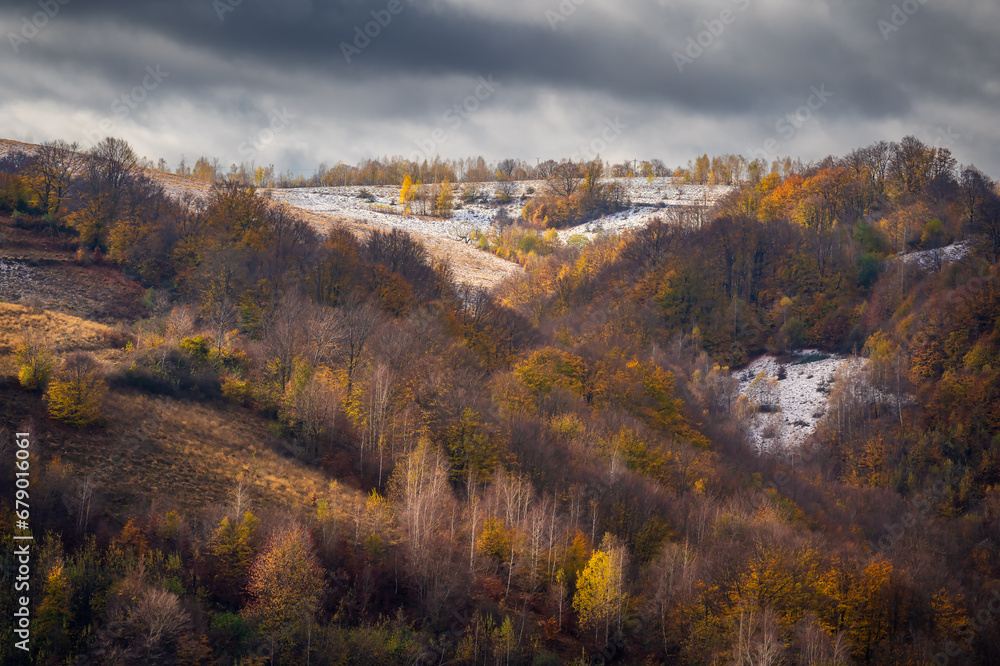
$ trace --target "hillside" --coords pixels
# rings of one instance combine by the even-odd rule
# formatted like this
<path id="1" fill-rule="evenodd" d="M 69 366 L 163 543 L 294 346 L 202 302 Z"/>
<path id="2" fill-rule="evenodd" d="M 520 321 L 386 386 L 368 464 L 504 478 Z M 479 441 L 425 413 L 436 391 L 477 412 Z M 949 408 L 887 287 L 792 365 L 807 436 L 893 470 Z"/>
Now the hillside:
<path id="1" fill-rule="evenodd" d="M 1000 187 L 974 167 L 959 168 L 947 151 L 908 138 L 815 163 L 755 172 L 721 194 L 699 225 L 667 208 L 647 222 L 623 208 L 621 233 L 591 233 L 557 225 L 603 205 L 624 183 L 603 177 L 599 163 L 560 165 L 576 189 L 535 202 L 544 215 L 479 236 L 479 245 L 523 260 L 523 275 L 489 290 L 471 290 L 403 225 L 444 225 L 412 214 L 366 219 L 371 207 L 346 191 L 288 192 L 341 216 L 349 208 L 373 227 L 364 235 L 293 214 L 241 183 L 223 183 L 195 210 L 148 186 L 123 142 L 107 139 L 64 197 L 43 207 L 37 165 L 5 166 L 0 176 L 0 261 L 6 267 L 0 348 L 0 431 L 32 433 L 32 532 L 41 543 L 31 581 L 38 594 L 38 655 L 46 664 L 115 654 L 122 663 L 508 663 L 731 663 L 767 653 L 767 664 L 914 664 L 958 652 L 955 663 L 990 664 L 1000 659 L 993 603 L 1000 590 Z M 659 201 L 675 183 L 653 181 L 646 192 Z M 457 232 L 437 250 L 468 246 Z M 15 522 L 7 499 L 3 524 Z"/>
<path id="2" fill-rule="evenodd" d="M 422 228 L 414 233 L 424 243 L 436 258 L 450 262 L 454 268 L 456 278 L 473 287 L 493 287 L 508 277 L 521 272 L 518 266 L 460 242 L 452 235 Z M 359 236 L 363 235 L 373 228 L 405 228 L 405 225 L 387 224 L 372 224 L 356 214 L 349 213 L 341 215 L 315 210 L 313 206 L 298 206 L 289 204 L 294 212 L 310 222 L 317 230 L 326 231 L 332 228 L 344 228 Z M 153 169 L 144 169 L 146 175 L 161 186 L 171 196 L 177 198 L 187 195 L 202 199 L 208 195 L 210 186 L 203 181 Z M 12 151 L 20 151 L 31 154 L 38 146 L 8 140 L 0 139 L 0 158 Z M 276 191 L 275 200 L 286 202 L 288 196 Z"/>

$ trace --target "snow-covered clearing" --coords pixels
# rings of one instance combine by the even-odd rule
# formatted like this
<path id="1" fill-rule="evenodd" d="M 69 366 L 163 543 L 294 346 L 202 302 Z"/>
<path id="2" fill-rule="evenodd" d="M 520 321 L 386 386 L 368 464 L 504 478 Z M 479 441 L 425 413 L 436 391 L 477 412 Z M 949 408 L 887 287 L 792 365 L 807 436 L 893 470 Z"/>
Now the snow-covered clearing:
<path id="1" fill-rule="evenodd" d="M 790 360 L 767 356 L 759 358 L 744 368 L 732 373 L 738 382 L 738 395 L 746 397 L 750 403 L 749 428 L 752 441 L 762 450 L 801 445 L 815 429 L 826 413 L 829 396 L 837 372 L 846 362 L 861 363 L 858 358 L 823 354 L 810 350 L 795 352 Z"/>
<path id="2" fill-rule="evenodd" d="M 302 209 L 376 228 L 399 228 L 407 231 L 466 242 L 475 230 L 486 230 L 492 225 L 500 207 L 494 203 L 461 203 L 460 196 L 464 184 L 457 184 L 455 189 L 457 208 L 451 220 L 444 220 L 404 213 L 403 207 L 399 204 L 399 188 L 395 186 L 367 187 L 352 186 L 269 190 L 274 199 Z M 713 205 L 732 188 L 682 184 L 671 178 L 658 178 L 650 182 L 642 178 L 614 179 L 625 185 L 633 205 L 630 209 L 584 225 L 560 231 L 560 237 L 564 239 L 577 234 L 591 235 L 601 232 L 618 232 L 643 225 L 656 216 L 669 215 L 683 209 L 703 208 Z M 513 185 L 513 201 L 505 206 L 511 216 L 516 217 L 530 198 L 532 191 L 541 191 L 545 186 L 544 181 L 521 181 Z M 470 185 L 480 194 L 493 198 L 497 183 L 478 183 Z M 358 197 L 363 188 L 375 198 L 370 201 Z"/>
<path id="3" fill-rule="evenodd" d="M 508 276 L 521 272 L 520 267 L 479 249 L 471 241 L 474 231 L 486 231 L 492 225 L 500 207 L 492 203 L 461 203 L 461 193 L 466 184 L 456 184 L 455 189 L 456 202 L 459 206 L 451 219 L 446 220 L 405 213 L 399 202 L 399 186 L 360 186 L 280 189 L 268 190 L 272 199 L 310 213 L 306 218 L 318 226 L 345 223 L 361 229 L 401 229 L 412 233 L 426 244 L 434 255 L 451 261 L 458 281 L 471 285 L 489 287 L 497 284 Z M 681 211 L 712 206 L 732 188 L 686 185 L 664 177 L 650 182 L 643 178 L 617 179 L 627 187 L 633 208 L 578 227 L 561 230 L 558 235 L 564 241 L 575 235 L 593 236 L 599 233 L 615 233 L 642 226 L 658 215 L 669 217 Z M 513 185 L 513 201 L 506 205 L 509 214 L 516 218 L 532 193 L 546 187 L 543 181 L 521 181 Z M 495 195 L 496 183 L 471 184 L 482 195 L 492 199 Z M 364 189 L 374 198 L 368 201 L 358 196 Z"/>

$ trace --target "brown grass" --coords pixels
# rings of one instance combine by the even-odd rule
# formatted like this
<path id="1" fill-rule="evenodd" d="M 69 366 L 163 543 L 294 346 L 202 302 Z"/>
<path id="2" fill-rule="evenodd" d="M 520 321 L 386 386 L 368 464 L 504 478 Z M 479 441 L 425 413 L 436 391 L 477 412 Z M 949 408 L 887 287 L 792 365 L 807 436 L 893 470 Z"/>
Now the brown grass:
<path id="1" fill-rule="evenodd" d="M 0 303 L 0 354 L 8 354 L 12 353 L 20 338 L 29 334 L 42 334 L 59 354 L 77 350 L 93 351 L 107 349 L 109 345 L 109 340 L 115 336 L 115 330 L 106 326 L 69 315 L 12 304 Z"/>
<path id="2" fill-rule="evenodd" d="M 232 501 L 233 493 L 243 478 L 253 507 L 291 510 L 312 510 L 312 499 L 326 500 L 332 508 L 353 506 L 360 493 L 330 480 L 320 470 L 278 453 L 280 446 L 267 430 L 267 421 L 242 408 L 225 404 L 203 404 L 149 396 L 136 392 L 114 392 L 109 395 L 106 427 L 80 430 L 65 427 L 46 418 L 41 398 L 18 389 L 9 382 L 0 384 L 0 398 L 21 414 L 0 414 L 0 424 L 9 419 L 11 428 L 31 417 L 34 452 L 49 460 L 58 456 L 73 483 L 90 475 L 110 514 L 121 519 L 131 507 L 146 505 L 154 501 L 172 505 L 187 515 L 209 514 Z"/>

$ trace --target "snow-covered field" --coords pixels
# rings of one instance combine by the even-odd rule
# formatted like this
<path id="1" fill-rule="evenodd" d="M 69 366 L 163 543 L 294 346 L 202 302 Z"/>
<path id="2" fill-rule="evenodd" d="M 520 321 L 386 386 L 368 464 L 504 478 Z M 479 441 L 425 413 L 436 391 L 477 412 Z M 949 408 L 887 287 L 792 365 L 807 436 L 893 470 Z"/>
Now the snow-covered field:
<path id="1" fill-rule="evenodd" d="M 761 450 L 800 445 L 813 432 L 826 413 L 829 395 L 837 372 L 845 363 L 861 361 L 838 355 L 829 356 L 810 350 L 795 352 L 792 361 L 782 362 L 772 356 L 761 357 L 746 367 L 733 373 L 738 382 L 738 395 L 747 397 L 753 406 L 762 407 L 749 415 L 750 436 Z M 779 379 L 783 368 L 785 379 Z M 816 355 L 817 360 L 809 360 Z"/>
<path id="2" fill-rule="evenodd" d="M 464 204 L 459 200 L 463 185 L 455 185 L 456 202 L 461 206 L 450 220 L 407 214 L 399 203 L 399 187 L 392 186 L 300 188 L 268 190 L 273 199 L 310 213 L 310 222 L 324 226 L 342 221 L 363 228 L 402 229 L 414 234 L 428 245 L 434 255 L 448 259 L 452 264 L 458 281 L 468 284 L 489 287 L 520 271 L 520 267 L 479 249 L 471 241 L 474 231 L 486 231 L 493 223 L 499 209 L 495 204 L 479 203 Z M 633 205 L 632 209 L 580 226 L 559 231 L 559 236 L 564 241 L 574 235 L 592 236 L 601 233 L 616 233 L 643 225 L 657 215 L 669 217 L 683 210 L 712 205 L 730 191 L 730 187 L 712 187 L 675 183 L 672 178 L 646 179 L 618 179 L 626 185 Z M 513 201 L 505 206 L 509 215 L 516 218 L 530 197 L 530 187 L 539 192 L 545 185 L 544 181 L 524 181 L 514 184 Z M 496 183 L 482 183 L 473 185 L 482 194 L 491 198 L 495 195 Z M 359 194 L 363 188 L 372 194 L 374 201 L 363 200 Z"/>
<path id="3" fill-rule="evenodd" d="M 357 186 L 269 190 L 274 199 L 302 209 L 372 227 L 403 229 L 414 233 L 465 241 L 477 230 L 485 230 L 492 225 L 499 209 L 497 204 L 477 203 L 461 204 L 459 195 L 463 186 L 456 185 L 456 201 L 461 207 L 456 210 L 452 219 L 446 220 L 403 214 L 403 208 L 399 203 L 399 188 L 394 186 L 361 188 Z M 617 232 L 641 226 L 657 215 L 667 215 L 680 209 L 711 206 L 730 191 L 730 187 L 715 187 L 677 183 L 671 178 L 659 178 L 649 182 L 644 178 L 616 179 L 627 187 L 633 206 L 630 210 L 621 212 L 584 225 L 559 231 L 564 239 L 576 234 L 591 235 L 602 232 Z M 529 188 L 540 191 L 545 187 L 544 181 L 524 181 L 514 184 L 513 201 L 506 206 L 509 215 L 516 218 L 530 197 Z M 480 183 L 473 186 L 481 193 L 493 197 L 496 183 Z M 363 188 L 374 196 L 374 201 L 369 202 L 357 196 Z"/>

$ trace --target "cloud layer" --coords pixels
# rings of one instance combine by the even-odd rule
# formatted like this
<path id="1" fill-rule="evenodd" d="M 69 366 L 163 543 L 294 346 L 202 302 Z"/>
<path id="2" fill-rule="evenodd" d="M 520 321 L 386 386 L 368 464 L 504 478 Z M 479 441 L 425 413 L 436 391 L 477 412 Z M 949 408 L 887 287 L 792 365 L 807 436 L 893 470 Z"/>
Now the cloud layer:
<path id="1" fill-rule="evenodd" d="M 89 145 L 106 133 L 124 137 L 151 159 L 214 156 L 226 163 L 250 160 L 310 174 L 320 161 L 350 161 L 387 154 L 543 158 L 597 153 L 614 160 L 659 157 L 673 167 L 702 152 L 786 155 L 813 161 L 879 139 L 914 134 L 928 143 L 950 146 L 962 163 L 974 163 L 1000 176 L 1000 125 L 996 122 L 1000 88 L 1000 7 L 992 0 L 733 0 L 395 0 L 283 0 L 157 0 L 137 3 L 114 0 L 40 0 L 9 3 L 0 8 L 0 137 L 22 140 L 71 139 Z M 608 141 L 608 120 L 624 129 Z M 829 92 L 817 109 L 813 89 Z"/>

